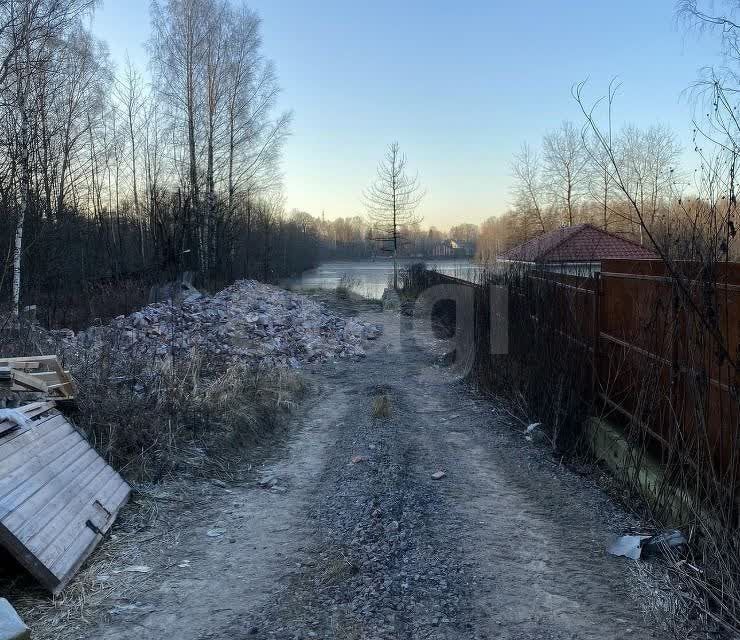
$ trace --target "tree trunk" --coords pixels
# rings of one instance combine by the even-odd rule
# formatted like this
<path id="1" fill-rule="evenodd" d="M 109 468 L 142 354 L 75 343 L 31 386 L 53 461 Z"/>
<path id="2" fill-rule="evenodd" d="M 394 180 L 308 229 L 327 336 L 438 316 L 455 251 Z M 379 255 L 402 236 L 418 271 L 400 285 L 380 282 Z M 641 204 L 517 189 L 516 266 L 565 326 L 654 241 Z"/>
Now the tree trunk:
<path id="1" fill-rule="evenodd" d="M 145 263 L 145 250 L 143 222 L 142 222 L 139 203 L 137 183 L 136 149 L 132 106 L 129 102 L 128 112 L 129 120 L 129 129 L 131 145 L 133 194 L 135 214 L 138 222 L 140 234 L 140 250 L 142 262 L 142 267 Z"/>
<path id="2" fill-rule="evenodd" d="M 207 272 L 213 275 L 215 260 L 214 261 L 215 247 L 215 232 L 216 202 L 214 168 L 214 116 L 212 102 L 209 108 L 208 121 L 207 162 L 207 218 L 206 222 L 207 228 L 207 239 L 206 243 L 207 251 L 207 258 L 205 262 L 207 268 Z"/>
<path id="3" fill-rule="evenodd" d="M 19 146 L 20 158 L 20 199 L 15 232 L 13 255 L 12 311 L 14 322 L 18 324 L 20 316 L 20 299 L 22 268 L 23 233 L 26 216 L 29 210 L 30 191 L 29 158 L 29 133 L 27 103 L 27 95 L 29 88 L 29 80 L 21 70 L 22 66 L 18 65 L 19 73 L 17 97 L 17 106 L 21 122 Z M 30 53 L 26 50 L 27 58 Z"/>
<path id="4" fill-rule="evenodd" d="M 186 97 L 189 158 L 189 174 L 192 206 L 196 223 L 199 251 L 198 262 L 202 271 L 204 253 L 202 219 L 201 215 L 197 175 L 195 129 L 195 104 L 194 53 L 193 49 L 194 45 L 191 31 L 188 36 L 186 71 L 187 77 Z"/>

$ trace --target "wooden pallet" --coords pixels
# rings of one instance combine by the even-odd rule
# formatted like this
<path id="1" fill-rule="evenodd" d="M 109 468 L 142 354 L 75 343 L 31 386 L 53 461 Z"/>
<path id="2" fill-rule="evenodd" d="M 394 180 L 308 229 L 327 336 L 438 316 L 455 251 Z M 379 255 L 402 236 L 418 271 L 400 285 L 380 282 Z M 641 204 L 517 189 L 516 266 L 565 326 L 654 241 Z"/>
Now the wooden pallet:
<path id="1" fill-rule="evenodd" d="M 20 411 L 30 419 L 28 423 L 11 429 L 7 428 L 12 421 L 0 421 L 0 543 L 46 588 L 56 595 L 64 588 L 112 525 L 118 512 L 128 499 L 131 487 L 94 450 L 87 441 L 54 407 L 54 402 L 39 402 L 20 407 Z"/>
<path id="2" fill-rule="evenodd" d="M 75 401 L 76 387 L 69 371 L 63 369 L 56 355 L 41 356 L 8 358 L 0 358 L 0 389 L 4 388 L 16 392 L 30 392 L 46 394 L 48 398 L 61 402 L 73 403 Z"/>

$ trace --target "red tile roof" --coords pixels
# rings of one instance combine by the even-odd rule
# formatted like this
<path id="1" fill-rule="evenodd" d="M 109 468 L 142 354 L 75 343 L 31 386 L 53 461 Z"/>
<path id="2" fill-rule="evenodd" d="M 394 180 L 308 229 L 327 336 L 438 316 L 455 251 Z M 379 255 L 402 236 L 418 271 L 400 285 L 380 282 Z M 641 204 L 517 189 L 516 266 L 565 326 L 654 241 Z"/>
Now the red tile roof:
<path id="1" fill-rule="evenodd" d="M 564 227 L 545 233 L 511 249 L 498 256 L 499 260 L 522 262 L 592 262 L 613 259 L 657 259 L 658 257 L 654 252 L 634 242 L 599 229 L 589 224 L 580 224 L 569 227 Z"/>

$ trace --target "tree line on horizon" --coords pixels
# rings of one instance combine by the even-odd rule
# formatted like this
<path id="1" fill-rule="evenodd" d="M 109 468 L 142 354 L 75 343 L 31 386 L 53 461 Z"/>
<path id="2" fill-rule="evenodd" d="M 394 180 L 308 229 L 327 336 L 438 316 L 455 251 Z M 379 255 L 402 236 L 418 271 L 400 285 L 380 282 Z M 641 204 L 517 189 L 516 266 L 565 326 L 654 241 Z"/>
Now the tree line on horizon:
<path id="1" fill-rule="evenodd" d="M 128 61 L 117 70 L 105 46 L 85 25 L 95 5 L 94 0 L 0 0 L 0 256 L 0 299 L 16 316 L 22 304 L 62 304 L 68 291 L 86 291 L 90 283 L 173 277 L 188 271 L 204 286 L 215 286 L 243 276 L 271 280 L 302 271 L 324 258 L 385 255 L 376 220 L 354 216 L 327 221 L 298 210 L 285 212 L 280 155 L 290 131 L 291 114 L 278 111 L 279 82 L 261 41 L 261 19 L 251 8 L 224 0 L 155 0 L 151 7 L 148 74 Z M 736 259 L 734 220 L 738 128 L 734 116 L 734 75 L 713 72 L 700 83 L 708 117 L 694 126 L 699 165 L 690 188 L 678 162 L 680 149 L 672 132 L 663 126 L 611 128 L 612 89 L 600 107 L 609 107 L 604 121 L 583 101 L 582 86 L 573 93 L 585 115 L 581 124 L 565 122 L 534 147 L 524 145 L 512 161 L 512 206 L 479 225 L 461 223 L 446 232 L 412 223 L 401 229 L 399 254 L 429 256 L 444 239 L 477 243 L 479 258 L 489 260 L 513 245 L 559 226 L 587 222 L 659 250 L 661 256 Z M 737 61 L 734 24 L 712 21 L 686 2 L 682 13 L 694 24 L 720 29 L 720 39 L 728 60 Z"/>
<path id="2" fill-rule="evenodd" d="M 298 225 L 285 216 L 282 191 L 281 154 L 292 116 L 276 109 L 280 89 L 273 64 L 265 55 L 261 37 L 261 19 L 251 8 L 224 0 L 155 0 L 151 6 L 151 37 L 148 43 L 148 75 L 129 61 L 116 70 L 106 47 L 85 25 L 95 6 L 94 0 L 0 0 L 0 256 L 0 300 L 7 301 L 15 317 L 23 304 L 46 303 L 96 282 L 171 277 L 190 270 L 201 284 L 215 285 L 248 275 L 270 280 L 312 266 L 315 260 Z"/>

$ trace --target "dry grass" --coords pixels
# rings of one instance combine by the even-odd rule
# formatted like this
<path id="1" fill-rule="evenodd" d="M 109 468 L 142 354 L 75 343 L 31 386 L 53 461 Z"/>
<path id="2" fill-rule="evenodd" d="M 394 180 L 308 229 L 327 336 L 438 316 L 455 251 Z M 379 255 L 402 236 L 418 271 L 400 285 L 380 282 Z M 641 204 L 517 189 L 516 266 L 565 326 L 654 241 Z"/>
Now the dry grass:
<path id="1" fill-rule="evenodd" d="M 361 282 L 358 278 L 347 273 L 344 273 L 341 278 L 335 290 L 337 298 L 341 300 L 345 300 L 349 299 L 354 291 L 360 287 Z"/>
<path id="2" fill-rule="evenodd" d="M 106 537 L 60 596 L 51 597 L 23 571 L 7 572 L 0 578 L 0 590 L 12 603 L 27 624 L 32 627 L 34 640 L 55 640 L 59 638 L 87 637 L 93 625 L 109 617 L 124 613 L 127 606 L 139 606 L 142 592 L 155 588 L 169 571 L 189 572 L 189 566 L 180 566 L 188 552 L 184 549 L 173 558 L 173 550 L 182 549 L 181 533 L 184 527 L 192 526 L 194 515 L 206 511 L 215 498 L 213 492 L 222 491 L 206 481 L 182 478 L 155 484 L 137 485 L 132 505 L 123 510 L 111 535 Z M 147 566 L 150 570 L 146 572 L 130 571 L 135 566 Z"/>
<path id="3" fill-rule="evenodd" d="M 135 358 L 124 360 L 110 352 L 74 372 L 80 388 L 78 424 L 105 458 L 130 479 L 156 481 L 168 475 L 185 472 L 198 476 L 229 475 L 238 464 L 241 450 L 278 428 L 304 389 L 300 379 L 290 371 L 254 369 L 241 364 L 210 363 L 194 351 L 189 358 L 177 361 L 168 358 L 147 363 Z"/>
<path id="4" fill-rule="evenodd" d="M 382 393 L 374 397 L 372 407 L 372 416 L 375 418 L 386 418 L 390 417 L 392 411 L 391 408 L 391 401 L 389 397 L 386 393 Z"/>
<path id="5" fill-rule="evenodd" d="M 139 505 L 125 510 L 116 526 L 116 533 L 107 537 L 73 580 L 59 596 L 52 597 L 38 586 L 25 572 L 7 573 L 0 583 L 3 594 L 12 602 L 27 624 L 32 625 L 34 640 L 51 640 L 63 637 L 75 637 L 75 633 L 89 626 L 100 615 L 100 609 L 110 607 L 111 602 L 121 600 L 140 592 L 143 582 L 153 578 L 157 573 L 134 573 L 124 571 L 127 566 L 142 564 L 141 557 L 144 536 L 137 532 L 152 530 L 159 517 L 158 508 L 155 500 L 142 499 Z M 156 533 L 164 545 L 176 532 L 171 528 Z"/>

